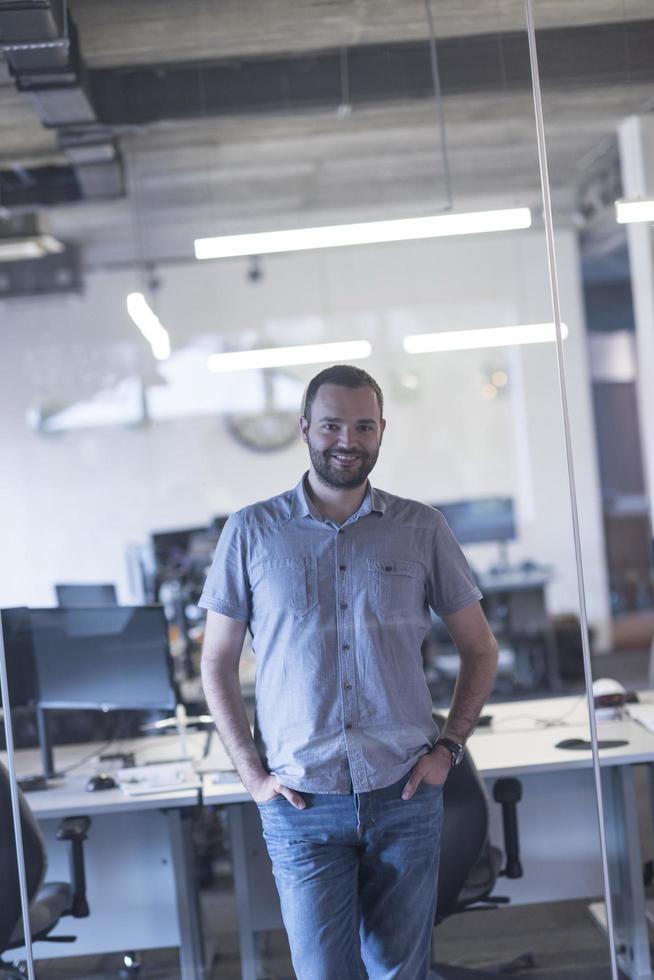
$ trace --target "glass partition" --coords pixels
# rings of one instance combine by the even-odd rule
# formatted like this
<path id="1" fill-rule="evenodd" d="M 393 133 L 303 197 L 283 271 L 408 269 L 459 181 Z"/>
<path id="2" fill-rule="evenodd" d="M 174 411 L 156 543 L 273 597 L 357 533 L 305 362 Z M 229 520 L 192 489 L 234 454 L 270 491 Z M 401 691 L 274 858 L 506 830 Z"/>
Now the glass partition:
<path id="1" fill-rule="evenodd" d="M 565 33 L 557 34 L 548 20 L 547 4 L 534 3 L 558 269 L 573 269 L 575 293 L 560 298 L 563 320 L 578 310 L 585 381 L 569 401 L 585 589 L 591 673 L 596 718 L 615 943 L 620 967 L 627 976 L 649 975 L 651 968 L 647 917 L 648 887 L 643 885 L 642 867 L 651 848 L 650 764 L 653 745 L 650 730 L 651 643 L 654 634 L 651 499 L 652 452 L 650 388 L 652 295 L 651 290 L 651 228 L 646 204 L 654 192 L 650 130 L 653 80 L 647 53 L 654 25 L 649 6 L 630 2 L 610 11 L 599 2 L 566 12 L 561 23 Z M 604 922 L 607 908 L 600 906 L 593 911 Z"/>
<path id="2" fill-rule="evenodd" d="M 432 968 L 445 979 L 453 968 L 493 971 L 509 964 L 563 978 L 582 963 L 594 980 L 612 974 L 603 914 L 604 885 L 581 635 L 579 593 L 524 4 L 514 0 L 459 12 L 426 2 L 381 11 L 371 4 L 216 5 L 188 2 L 183 16 L 167 7 L 70 3 L 89 121 L 59 120 L 40 88 L 28 110 L 21 58 L 4 52 L 12 73 L 0 90 L 15 148 L 4 151 L 0 187 L 11 222 L 30 209 L 32 226 L 14 223 L 4 238 L 39 240 L 43 259 L 13 259 L 0 269 L 3 356 L 0 365 L 6 521 L 0 607 L 11 610 L 6 640 L 19 776 L 48 778 L 25 783 L 26 797 L 45 835 L 50 875 L 67 880 L 66 848 L 56 839 L 63 816 L 89 817 L 84 853 L 89 912 L 52 928 L 79 937 L 71 946 L 35 944 L 35 956 L 72 978 L 151 966 L 186 979 L 226 968 L 247 978 L 292 972 L 290 956 L 257 815 L 212 730 L 199 675 L 206 615 L 199 596 L 228 515 L 297 485 L 310 463 L 297 424 L 306 384 L 324 366 L 345 361 L 366 369 L 382 386 L 387 425 L 371 482 L 386 492 L 440 509 L 466 555 L 499 646 L 498 680 L 467 747 L 486 794 L 463 793 L 476 816 L 458 819 L 450 801 Z M 563 341 L 580 510 L 588 615 L 595 651 L 608 650 L 614 586 L 605 550 L 602 495 L 584 303 L 585 251 L 572 205 L 585 152 L 594 161 L 595 94 L 584 88 L 588 112 L 575 119 L 564 73 L 549 90 L 548 73 L 584 29 L 565 6 L 536 4 L 537 32 L 547 31 L 543 67 L 546 138 L 552 161 Z M 447 623 L 433 611 L 417 645 L 435 711 L 446 716 L 461 662 Z M 257 657 L 248 634 L 238 670 L 248 718 L 254 720 Z M 465 851 L 460 832 L 481 814 L 493 848 L 467 853 L 465 872 L 447 862 Z M 565 124 L 549 137 L 550 98 L 565 106 Z M 256 352 L 255 367 L 235 366 L 236 355 Z"/>

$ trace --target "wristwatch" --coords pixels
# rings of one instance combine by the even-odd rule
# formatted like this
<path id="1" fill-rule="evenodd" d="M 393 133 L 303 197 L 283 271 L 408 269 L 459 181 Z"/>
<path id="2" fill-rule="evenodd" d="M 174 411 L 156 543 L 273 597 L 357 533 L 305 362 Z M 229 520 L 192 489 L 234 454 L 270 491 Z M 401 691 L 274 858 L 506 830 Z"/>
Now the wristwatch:
<path id="1" fill-rule="evenodd" d="M 451 767 L 457 766 L 462 762 L 465 752 L 465 746 L 458 742 L 445 736 L 439 736 L 436 741 L 434 747 L 441 745 L 450 752 L 451 760 Z"/>

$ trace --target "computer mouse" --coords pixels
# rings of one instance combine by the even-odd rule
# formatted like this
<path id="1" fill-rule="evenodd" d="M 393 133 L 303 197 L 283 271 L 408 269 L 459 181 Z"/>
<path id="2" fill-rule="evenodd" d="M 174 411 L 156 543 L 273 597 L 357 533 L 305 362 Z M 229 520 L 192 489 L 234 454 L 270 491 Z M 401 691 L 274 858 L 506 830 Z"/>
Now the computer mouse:
<path id="1" fill-rule="evenodd" d="M 92 792 L 111 789 L 117 787 L 117 784 L 115 780 L 112 776 L 105 774 L 98 774 L 89 779 L 86 785 L 86 790 Z"/>
<path id="2" fill-rule="evenodd" d="M 591 749 L 592 747 L 591 742 L 581 738 L 571 738 L 558 741 L 554 747 L 562 749 Z"/>
<path id="3" fill-rule="evenodd" d="M 577 749 L 592 750 L 592 744 L 590 741 L 580 738 L 571 738 L 559 741 L 555 746 L 556 748 L 567 749 Z M 629 744 L 627 739 L 599 739 L 597 744 L 599 750 L 622 747 Z"/>

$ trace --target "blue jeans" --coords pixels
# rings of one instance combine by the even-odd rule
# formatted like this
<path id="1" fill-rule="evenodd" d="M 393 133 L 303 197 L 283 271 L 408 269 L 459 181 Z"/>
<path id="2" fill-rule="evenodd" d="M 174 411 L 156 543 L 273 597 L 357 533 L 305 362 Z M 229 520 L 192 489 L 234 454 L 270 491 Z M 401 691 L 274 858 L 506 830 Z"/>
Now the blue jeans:
<path id="1" fill-rule="evenodd" d="M 399 798 L 408 776 L 387 788 L 366 793 L 345 795 L 303 793 L 307 809 L 298 811 L 281 795 L 259 806 L 264 836 L 272 863 L 296 976 L 303 980 L 427 980 L 436 903 L 439 850 L 443 808 L 441 788 L 422 783 L 410 801 Z"/>

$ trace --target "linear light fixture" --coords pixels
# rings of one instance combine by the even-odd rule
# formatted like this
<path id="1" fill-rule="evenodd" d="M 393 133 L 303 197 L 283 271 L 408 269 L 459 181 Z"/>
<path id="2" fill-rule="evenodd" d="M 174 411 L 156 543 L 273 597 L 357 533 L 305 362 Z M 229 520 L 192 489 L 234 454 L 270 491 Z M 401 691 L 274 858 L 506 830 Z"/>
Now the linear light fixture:
<path id="1" fill-rule="evenodd" d="M 529 228 L 531 224 L 530 208 L 519 208 L 463 213 L 451 213 L 432 216 L 298 229 L 195 239 L 195 258 L 205 259 L 247 256 L 345 246 L 369 244 Z"/>
<path id="2" fill-rule="evenodd" d="M 158 360 L 166 360 L 170 355 L 170 342 L 167 330 L 163 327 L 155 313 L 151 309 L 142 293 L 130 293 L 127 297 L 127 308 L 129 316 L 151 346 L 154 357 Z"/>
<path id="3" fill-rule="evenodd" d="M 8 262 L 41 258 L 48 254 L 61 253 L 64 249 L 64 245 L 53 236 L 48 234 L 39 234 L 34 236 L 22 237 L 0 237 L 0 261 Z"/>
<path id="4" fill-rule="evenodd" d="M 500 327 L 463 330 L 405 336 L 403 340 L 404 350 L 409 353 L 427 353 L 490 348 L 551 342 L 555 341 L 555 325 L 551 322 Z M 563 339 L 567 337 L 569 332 L 566 324 L 562 323 L 561 328 Z"/>
<path id="5" fill-rule="evenodd" d="M 616 212 L 616 219 L 618 223 L 654 222 L 654 200 L 636 199 L 638 200 L 618 200 L 615 202 Z"/>
<path id="6" fill-rule="evenodd" d="M 357 360 L 369 357 L 372 352 L 372 345 L 367 341 L 347 341 L 308 345 L 302 345 L 216 354 L 210 356 L 208 360 L 208 368 L 214 372 L 236 371 L 319 363 Z"/>

